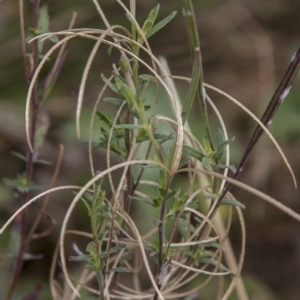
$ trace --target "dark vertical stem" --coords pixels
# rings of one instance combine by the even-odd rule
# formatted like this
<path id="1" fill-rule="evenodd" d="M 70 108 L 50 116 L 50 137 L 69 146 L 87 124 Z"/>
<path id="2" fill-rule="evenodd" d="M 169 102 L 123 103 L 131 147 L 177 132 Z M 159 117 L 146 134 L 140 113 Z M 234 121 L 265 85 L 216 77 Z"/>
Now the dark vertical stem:
<path id="1" fill-rule="evenodd" d="M 165 193 L 161 208 L 158 229 L 158 236 L 159 240 L 158 241 L 159 245 L 158 254 L 158 281 L 159 279 L 159 274 L 161 273 L 163 265 L 163 261 L 164 253 L 163 249 L 165 229 L 165 222 L 164 222 L 166 210 L 166 204 L 168 193 L 168 191 L 172 181 L 173 176 L 168 177 L 168 178 L 165 190 Z M 153 297 L 153 300 L 157 300 L 159 294 L 155 293 Z M 157 285 L 160 290 L 162 284 L 159 282 L 157 282 Z"/>
<path id="2" fill-rule="evenodd" d="M 5 300 L 10 300 L 12 297 L 18 281 L 21 271 L 23 264 L 23 257 L 27 247 L 26 238 L 27 230 L 27 211 L 25 210 L 20 214 L 20 217 L 15 221 L 20 224 L 20 238 L 21 240 L 17 258 L 16 259 L 12 277 L 10 282 L 8 288 L 5 298 Z M 39 108 L 39 102 L 37 90 L 37 83 L 35 83 L 32 96 L 31 103 L 32 103 L 31 110 L 31 122 L 30 120 L 31 127 L 30 129 L 31 135 L 30 137 L 32 145 L 34 145 L 34 138 L 36 129 L 36 125 Z M 27 75 L 27 80 L 29 84 L 32 79 L 34 73 L 37 68 L 38 64 L 38 40 L 33 41 L 32 64 L 29 60 L 27 63 L 26 69 L 31 71 Z M 32 180 L 33 168 L 34 152 L 32 153 L 28 148 L 27 152 L 26 175 L 28 182 Z M 33 28 L 38 28 L 39 8 L 40 0 L 32 1 L 33 7 Z M 22 194 L 22 206 L 28 201 L 29 197 L 29 193 L 27 192 Z M 24 9 L 22 5 L 20 5 L 20 9 Z"/>

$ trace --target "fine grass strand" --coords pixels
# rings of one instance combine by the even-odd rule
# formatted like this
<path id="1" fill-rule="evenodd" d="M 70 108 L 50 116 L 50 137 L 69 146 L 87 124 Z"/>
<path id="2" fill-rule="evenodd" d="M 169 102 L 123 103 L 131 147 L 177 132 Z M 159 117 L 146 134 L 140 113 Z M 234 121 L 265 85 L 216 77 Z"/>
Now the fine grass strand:
<path id="1" fill-rule="evenodd" d="M 241 239 L 241 249 L 239 261 L 237 265 L 237 269 L 235 273 L 235 276 L 227 290 L 225 294 L 221 300 L 225 300 L 228 299 L 232 292 L 236 285 L 238 296 L 239 294 L 240 300 L 247 300 L 249 299 L 242 281 L 240 281 L 240 276 L 245 256 L 246 240 L 246 229 L 245 222 L 241 209 L 238 207 L 236 207 L 240 223 L 242 241 Z M 234 264 L 235 257 L 233 256 L 228 262 L 229 267 L 231 265 L 233 266 L 237 264 L 235 262 Z"/>
<path id="2" fill-rule="evenodd" d="M 86 85 L 87 78 L 92 64 L 94 59 L 103 40 L 109 33 L 113 28 L 111 27 L 109 28 L 103 32 L 97 41 L 92 50 L 89 57 L 84 69 L 81 81 L 79 88 L 79 92 L 78 97 L 76 112 L 76 131 L 78 139 L 80 139 L 80 116 L 82 108 L 83 99 Z"/>
<path id="3" fill-rule="evenodd" d="M 25 115 L 25 129 L 28 146 L 31 152 L 33 152 L 33 146 L 30 139 L 30 116 L 31 98 L 34 86 L 37 80 L 39 74 L 42 68 L 52 53 L 59 47 L 69 40 L 75 37 L 76 36 L 70 36 L 66 37 L 60 41 L 55 44 L 44 56 L 40 63 L 37 67 L 29 86 L 26 100 Z M 34 40 L 33 38 L 30 42 Z"/>
<path id="4" fill-rule="evenodd" d="M 260 198 L 271 204 L 291 217 L 298 221 L 300 221 L 300 215 L 290 208 L 286 206 L 277 200 L 266 194 L 252 187 L 237 180 L 228 177 L 224 177 L 224 176 L 218 173 L 213 172 L 202 169 L 194 168 L 193 171 L 196 172 L 202 173 L 206 175 L 209 175 L 214 176 L 218 178 L 223 179 L 232 184 L 243 189 Z M 188 172 L 192 169 L 186 168 L 184 168 L 179 170 L 175 173 Z"/>
<path id="5" fill-rule="evenodd" d="M 0 235 L 3 233 L 6 228 L 10 225 L 17 215 L 27 208 L 29 206 L 34 202 L 39 199 L 46 195 L 50 194 L 50 193 L 62 190 L 71 189 L 80 190 L 83 188 L 79 186 L 75 186 L 69 185 L 71 186 L 63 186 L 50 189 L 38 195 L 31 199 L 19 208 L 5 223 L 1 228 L 0 231 Z"/>

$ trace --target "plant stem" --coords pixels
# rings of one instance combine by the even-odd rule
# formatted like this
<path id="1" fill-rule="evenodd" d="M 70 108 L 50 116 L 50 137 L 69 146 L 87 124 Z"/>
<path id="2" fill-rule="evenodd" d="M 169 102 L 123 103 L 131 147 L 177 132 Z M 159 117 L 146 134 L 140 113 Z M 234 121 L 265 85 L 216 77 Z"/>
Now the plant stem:
<path id="1" fill-rule="evenodd" d="M 206 97 L 205 90 L 203 84 L 203 75 L 202 64 L 201 51 L 199 37 L 195 15 L 192 0 L 183 0 L 183 9 L 186 20 L 187 28 L 189 38 L 191 53 L 192 51 L 192 57 L 199 65 L 196 69 L 198 80 L 197 93 L 199 100 L 201 114 L 204 122 L 204 126 L 207 137 L 210 144 L 211 149 L 214 150 L 212 138 L 209 125 L 207 109 L 206 101 Z M 184 116 L 185 120 L 188 116 Z M 192 99 L 189 100 L 192 101 Z"/>
<path id="2" fill-rule="evenodd" d="M 28 245 L 26 241 L 27 227 L 27 210 L 23 210 L 20 214 L 20 219 L 15 219 L 20 222 L 20 246 L 16 260 L 12 278 L 11 278 L 5 298 L 5 300 L 10 300 L 12 297 L 18 281 L 21 271 L 23 264 L 23 257 L 25 252 Z M 34 145 L 34 139 L 36 128 L 37 117 L 39 109 L 39 105 L 37 89 L 37 83 L 35 83 L 33 90 L 31 102 L 32 103 L 31 110 L 31 144 Z M 38 39 L 33 42 L 32 62 L 32 66 L 27 60 L 26 71 L 27 81 L 30 82 L 35 71 L 38 65 Z M 33 172 L 33 164 L 34 152 L 31 152 L 28 148 L 27 152 L 26 171 L 27 182 L 31 181 Z M 39 0 L 34 0 L 36 1 L 32 1 L 33 7 L 33 27 L 38 29 L 39 4 Z M 29 193 L 27 192 L 22 194 L 22 205 L 26 204 L 29 198 Z M 23 6 L 21 1 L 20 10 L 22 10 Z M 21 23 L 21 30 L 23 30 L 23 23 Z M 19 13 L 23 15 L 23 11 Z M 22 46 L 23 50 L 24 52 L 24 46 Z M 28 72 L 29 69 L 32 72 Z M 23 19 L 20 21 L 23 22 Z M 20 34 L 23 36 L 23 33 Z"/>

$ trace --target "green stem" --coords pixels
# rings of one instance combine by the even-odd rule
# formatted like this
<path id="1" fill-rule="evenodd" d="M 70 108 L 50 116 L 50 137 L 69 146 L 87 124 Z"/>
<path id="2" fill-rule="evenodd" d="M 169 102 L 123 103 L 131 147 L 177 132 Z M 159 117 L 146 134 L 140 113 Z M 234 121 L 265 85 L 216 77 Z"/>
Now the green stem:
<path id="1" fill-rule="evenodd" d="M 198 63 L 198 66 L 193 68 L 196 69 L 197 77 L 198 81 L 197 90 L 193 91 L 193 95 L 196 91 L 197 93 L 199 100 L 201 114 L 203 118 L 205 130 L 206 134 L 212 150 L 214 150 L 214 148 L 210 131 L 207 109 L 206 101 L 206 97 L 205 90 L 203 84 L 203 77 L 202 62 L 199 37 L 198 33 L 197 26 L 192 0 L 183 0 L 183 7 L 184 13 L 186 20 L 188 35 L 189 36 L 190 48 L 192 53 L 192 57 L 195 61 L 195 57 L 196 55 L 196 63 Z M 191 84 L 195 85 L 195 81 L 192 80 Z M 193 101 L 193 99 L 189 97 L 188 101 Z M 187 116 L 188 115 L 184 116 L 184 120 L 186 120 Z M 186 105 L 190 107 L 192 103 Z"/>

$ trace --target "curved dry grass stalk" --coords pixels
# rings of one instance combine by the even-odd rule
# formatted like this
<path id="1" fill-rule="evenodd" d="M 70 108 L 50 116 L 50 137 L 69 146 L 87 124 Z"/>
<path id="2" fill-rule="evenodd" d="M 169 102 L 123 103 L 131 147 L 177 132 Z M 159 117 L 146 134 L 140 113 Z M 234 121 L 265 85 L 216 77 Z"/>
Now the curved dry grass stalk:
<path id="1" fill-rule="evenodd" d="M 262 199 L 271 204 L 277 208 L 291 217 L 298 221 L 300 221 L 300 214 L 297 213 L 277 200 L 262 192 L 252 187 L 237 180 L 232 179 L 228 177 L 224 177 L 223 175 L 214 172 L 201 169 L 193 169 L 193 171 L 201 173 L 208 175 L 211 175 L 218 178 L 223 179 L 232 184 L 245 190 L 252 194 L 257 196 Z M 191 170 L 189 169 L 184 168 L 186 169 L 181 169 L 177 171 L 178 173 L 183 172 L 187 172 Z"/>
<path id="2" fill-rule="evenodd" d="M 25 129 L 27 141 L 28 146 L 31 152 L 33 152 L 33 146 L 31 142 L 30 135 L 30 116 L 31 98 L 33 90 L 39 74 L 42 68 L 50 56 L 54 51 L 65 43 L 69 40 L 73 38 L 73 36 L 68 36 L 63 39 L 53 46 L 45 55 L 38 66 L 33 76 L 28 89 L 28 92 L 26 100 L 25 115 Z"/>
<path id="3" fill-rule="evenodd" d="M 107 35 L 112 31 L 113 31 L 113 27 L 114 26 L 110 27 L 101 34 L 99 38 L 96 42 L 91 52 L 87 62 L 84 69 L 79 89 L 78 99 L 77 103 L 76 114 L 76 130 L 78 139 L 80 139 L 80 116 L 82 108 L 83 99 L 86 85 L 87 78 L 90 71 L 91 66 L 96 55 L 101 45 L 101 44 Z"/>
<path id="4" fill-rule="evenodd" d="M 34 202 L 47 195 L 53 192 L 60 191 L 60 190 L 71 189 L 80 190 L 83 188 L 79 186 L 73 186 L 69 185 L 71 186 L 63 186 L 50 189 L 42 193 L 31 199 L 19 208 L 5 223 L 1 228 L 0 231 L 0 236 L 4 231 L 12 222 L 16 217 L 17 215 L 23 211 Z"/>

